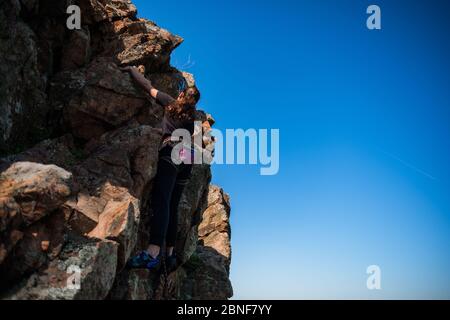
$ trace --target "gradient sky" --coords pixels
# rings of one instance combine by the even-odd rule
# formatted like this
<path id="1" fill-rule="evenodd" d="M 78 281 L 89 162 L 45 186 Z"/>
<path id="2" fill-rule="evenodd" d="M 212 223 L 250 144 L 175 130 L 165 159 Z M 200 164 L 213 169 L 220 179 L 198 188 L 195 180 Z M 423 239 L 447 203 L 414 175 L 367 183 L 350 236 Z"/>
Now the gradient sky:
<path id="1" fill-rule="evenodd" d="M 194 74 L 202 94 L 200 107 L 213 114 L 217 121 L 216 128 L 280 128 L 280 173 L 275 176 L 259 176 L 259 166 L 213 166 L 213 182 L 221 186 L 232 196 L 232 241 L 233 253 L 231 275 L 236 298 L 308 299 L 450 298 L 450 44 L 449 27 L 450 1 L 367 1 L 351 0 L 265 1 L 200 0 L 184 1 L 162 0 L 134 0 L 140 15 L 183 37 L 186 41 L 173 53 L 172 64 Z M 366 7 L 371 4 L 380 5 L 382 12 L 382 31 L 369 31 L 366 27 Z M 373 264 L 380 265 L 382 290 L 372 292 L 366 288 L 366 267 Z"/>

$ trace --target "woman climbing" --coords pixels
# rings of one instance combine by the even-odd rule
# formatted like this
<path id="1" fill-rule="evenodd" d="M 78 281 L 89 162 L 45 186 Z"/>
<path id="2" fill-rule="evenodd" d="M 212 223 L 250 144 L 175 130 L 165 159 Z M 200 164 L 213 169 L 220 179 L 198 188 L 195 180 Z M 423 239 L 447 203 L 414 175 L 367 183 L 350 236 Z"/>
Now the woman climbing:
<path id="1" fill-rule="evenodd" d="M 196 105 L 200 98 L 200 93 L 196 87 L 190 87 L 183 90 L 176 99 L 165 93 L 160 91 L 153 87 L 151 82 L 134 67 L 126 67 L 121 70 L 129 72 L 136 82 L 160 104 L 165 108 L 164 117 L 162 121 L 163 136 L 159 154 L 158 166 L 154 184 L 152 203 L 153 215 L 151 219 L 150 236 L 150 243 L 148 248 L 130 259 L 127 265 L 131 268 L 145 268 L 153 270 L 159 269 L 162 258 L 161 249 L 165 241 L 166 251 L 166 264 L 168 269 L 173 269 L 177 263 L 174 249 L 176 241 L 177 227 L 178 207 L 183 190 L 191 175 L 192 165 L 184 163 L 178 164 L 174 163 L 171 156 L 173 147 L 171 136 L 176 129 L 187 129 L 192 136 L 194 132 L 194 120 L 196 109 Z"/>

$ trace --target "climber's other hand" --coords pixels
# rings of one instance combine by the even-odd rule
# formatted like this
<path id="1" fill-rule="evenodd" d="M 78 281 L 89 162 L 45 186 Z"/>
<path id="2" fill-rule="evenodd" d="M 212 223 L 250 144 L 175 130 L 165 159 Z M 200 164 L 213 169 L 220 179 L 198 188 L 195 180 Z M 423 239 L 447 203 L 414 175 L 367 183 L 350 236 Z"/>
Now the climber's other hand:
<path id="1" fill-rule="evenodd" d="M 135 68 L 142 74 L 146 74 L 145 73 L 146 70 L 144 65 L 140 65 Z"/>

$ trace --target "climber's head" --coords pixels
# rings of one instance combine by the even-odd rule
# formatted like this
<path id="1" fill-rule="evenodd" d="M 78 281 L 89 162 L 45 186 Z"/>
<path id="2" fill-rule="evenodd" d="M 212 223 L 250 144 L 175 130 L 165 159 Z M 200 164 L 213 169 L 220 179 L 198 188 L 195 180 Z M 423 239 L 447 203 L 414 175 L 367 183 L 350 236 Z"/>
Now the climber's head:
<path id="1" fill-rule="evenodd" d="M 189 87 L 183 90 L 179 95 L 177 100 L 181 103 L 185 104 L 189 104 L 195 106 L 200 99 L 200 93 L 197 87 L 193 86 L 194 87 Z"/>
<path id="2" fill-rule="evenodd" d="M 185 89 L 181 92 L 176 100 L 168 108 L 169 115 L 173 118 L 183 120 L 193 120 L 196 109 L 196 105 L 200 98 L 200 93 L 197 87 L 189 87 Z"/>

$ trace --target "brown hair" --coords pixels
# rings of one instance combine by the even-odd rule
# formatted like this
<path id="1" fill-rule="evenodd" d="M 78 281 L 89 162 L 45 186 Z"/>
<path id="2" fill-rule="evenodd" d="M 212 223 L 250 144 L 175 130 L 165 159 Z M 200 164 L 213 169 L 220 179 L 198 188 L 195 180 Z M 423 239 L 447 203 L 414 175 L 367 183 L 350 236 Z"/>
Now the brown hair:
<path id="1" fill-rule="evenodd" d="M 177 120 L 185 121 L 189 121 L 194 120 L 194 117 L 196 109 L 196 105 L 200 98 L 200 93 L 197 87 L 193 86 L 195 87 L 190 87 L 185 89 L 180 95 L 172 104 L 167 107 L 167 111 L 170 117 Z"/>

